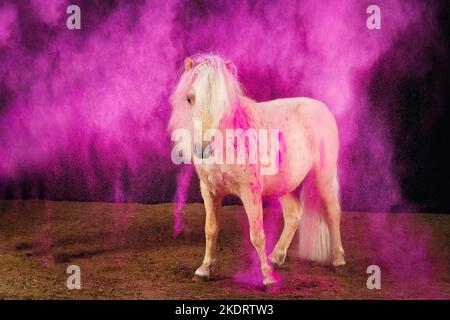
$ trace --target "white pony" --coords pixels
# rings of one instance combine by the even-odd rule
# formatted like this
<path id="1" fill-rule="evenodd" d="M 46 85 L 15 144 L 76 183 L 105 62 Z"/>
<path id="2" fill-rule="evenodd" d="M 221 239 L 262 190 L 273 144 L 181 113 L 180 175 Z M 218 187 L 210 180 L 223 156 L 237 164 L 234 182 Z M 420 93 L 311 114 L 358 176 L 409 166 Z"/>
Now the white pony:
<path id="1" fill-rule="evenodd" d="M 245 97 L 238 81 L 235 66 L 216 55 L 208 54 L 184 59 L 184 71 L 171 98 L 172 112 L 169 124 L 169 130 L 184 128 L 194 135 L 194 121 L 201 122 L 202 134 L 214 132 L 224 133 L 228 129 L 278 129 L 280 146 L 277 162 L 277 174 L 263 176 L 259 170 L 261 163 L 202 163 L 199 159 L 208 158 L 220 149 L 234 148 L 235 144 L 214 144 L 215 139 L 190 144 L 195 151 L 192 156 L 200 182 L 200 186 L 206 212 L 205 230 L 206 246 L 203 263 L 195 272 L 194 278 L 209 279 L 216 260 L 216 245 L 218 237 L 220 209 L 223 197 L 228 194 L 237 195 L 242 201 L 249 221 L 251 241 L 259 256 L 264 285 L 268 286 L 276 283 L 271 264 L 280 265 L 284 263 L 287 251 L 295 233 L 299 229 L 299 248 L 301 257 L 311 260 L 330 263 L 334 266 L 345 265 L 344 252 L 341 242 L 340 229 L 341 210 L 338 196 L 337 163 L 339 145 L 337 126 L 334 118 L 325 105 L 319 101 L 307 98 L 290 98 L 258 103 Z M 277 196 L 283 209 L 284 229 L 270 256 L 266 256 L 262 198 Z M 246 155 L 254 148 L 260 148 L 246 144 Z"/>

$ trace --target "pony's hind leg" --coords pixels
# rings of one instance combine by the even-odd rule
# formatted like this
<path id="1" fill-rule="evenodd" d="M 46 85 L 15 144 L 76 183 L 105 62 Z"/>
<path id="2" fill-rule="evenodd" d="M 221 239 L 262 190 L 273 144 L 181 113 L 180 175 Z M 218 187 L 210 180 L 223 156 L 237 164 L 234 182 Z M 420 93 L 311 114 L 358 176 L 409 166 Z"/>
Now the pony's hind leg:
<path id="1" fill-rule="evenodd" d="M 200 182 L 201 192 L 203 199 L 206 213 L 205 226 L 205 238 L 206 242 L 204 259 L 202 264 L 195 272 L 194 279 L 208 280 L 210 278 L 211 272 L 216 262 L 217 246 L 217 242 L 219 230 L 219 212 L 220 210 L 222 197 L 216 196 L 209 191 L 204 183 Z"/>
<path id="2" fill-rule="evenodd" d="M 244 190 L 240 196 L 245 208 L 249 222 L 250 232 L 250 239 L 258 254 L 260 261 L 263 278 L 263 285 L 268 286 L 273 285 L 277 282 L 273 275 L 272 267 L 267 257 L 265 247 L 265 236 L 263 222 L 263 212 L 261 195 L 249 190 Z"/>
<path id="3" fill-rule="evenodd" d="M 280 266 L 284 263 L 286 257 L 287 251 L 290 245 L 294 235 L 298 228 L 302 214 L 302 209 L 299 197 L 293 193 L 289 193 L 279 198 L 280 203 L 282 207 L 283 214 L 284 220 L 284 227 L 281 235 L 275 247 L 272 252 L 269 256 L 270 261 L 274 264 Z"/>

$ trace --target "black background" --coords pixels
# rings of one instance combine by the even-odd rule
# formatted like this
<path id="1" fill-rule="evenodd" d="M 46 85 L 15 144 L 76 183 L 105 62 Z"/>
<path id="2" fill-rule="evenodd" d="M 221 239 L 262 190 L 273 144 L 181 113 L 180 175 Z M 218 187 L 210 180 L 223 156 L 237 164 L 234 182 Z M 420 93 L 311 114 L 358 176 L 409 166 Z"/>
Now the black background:
<path id="1" fill-rule="evenodd" d="M 431 68 L 420 76 L 395 78 L 386 80 L 383 76 L 385 70 L 390 68 L 390 60 L 379 61 L 374 74 L 367 82 L 371 106 L 377 116 L 388 119 L 390 137 L 394 144 L 394 156 L 393 165 L 405 199 L 414 205 L 413 210 L 421 212 L 450 212 L 450 154 L 449 141 L 450 137 L 449 90 L 449 77 L 450 71 L 448 59 L 449 45 L 448 1 L 439 1 L 437 15 L 441 37 L 437 46 L 429 49 L 428 54 L 431 58 Z M 102 195 L 93 196 L 80 193 L 71 193 L 71 179 L 66 180 L 67 191 L 57 195 L 47 194 L 45 186 L 36 176 L 24 176 L 14 181 L 0 181 L 4 191 L 3 198 L 16 197 L 14 190 L 20 189 L 20 197 L 25 198 L 32 197 L 31 189 L 37 188 L 38 196 L 42 198 L 76 200 L 106 200 Z M 144 202 L 172 202 L 176 187 L 175 169 L 154 181 L 155 190 L 151 190 L 152 198 Z M 189 201 L 196 201 L 200 200 L 196 178 L 189 191 Z M 0 87 L 0 110 L 9 103 L 8 93 Z M 101 6 L 101 10 L 115 7 L 115 1 L 105 1 Z M 384 96 L 396 97 L 395 101 L 383 101 Z M 390 103 L 389 114 L 383 106 Z M 157 187 L 159 183 L 167 185 L 162 189 Z M 363 208 L 346 208 L 350 209 L 365 209 Z"/>

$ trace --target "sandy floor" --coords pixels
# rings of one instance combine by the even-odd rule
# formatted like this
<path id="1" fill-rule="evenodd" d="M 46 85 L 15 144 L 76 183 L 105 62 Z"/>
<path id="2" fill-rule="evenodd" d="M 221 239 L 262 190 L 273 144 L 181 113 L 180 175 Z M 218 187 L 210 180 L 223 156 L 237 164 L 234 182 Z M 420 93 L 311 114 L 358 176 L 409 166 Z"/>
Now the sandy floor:
<path id="1" fill-rule="evenodd" d="M 388 216 L 389 225 L 395 225 L 393 239 L 406 235 L 397 226 L 408 225 L 418 226 L 407 236 L 423 238 L 421 231 L 425 225 L 428 234 L 425 259 L 411 247 L 394 244 L 387 252 L 379 250 L 383 238 L 370 236 L 374 214 L 347 212 L 343 214 L 342 231 L 347 263 L 341 270 L 299 260 L 296 256 L 297 238 L 293 241 L 286 263 L 277 272 L 282 282 L 279 292 L 267 292 L 253 281 L 258 276 L 246 230 L 244 214 L 240 206 L 225 207 L 223 211 L 223 229 L 220 237 L 219 254 L 220 261 L 213 280 L 208 282 L 192 282 L 192 275 L 202 260 L 204 245 L 203 227 L 204 211 L 200 203 L 186 206 L 184 216 L 187 227 L 184 233 L 175 239 L 172 235 L 172 204 L 151 205 L 65 202 L 0 200 L 0 299 L 271 299 L 416 299 L 429 298 L 450 299 L 449 251 L 450 247 L 450 216 L 435 214 L 392 214 Z M 382 276 L 382 290 L 369 290 L 366 286 L 366 267 L 372 264 L 381 264 Z M 82 290 L 68 290 L 66 286 L 66 268 L 73 263 L 81 268 Z M 280 227 L 278 210 L 266 210 L 265 221 Z M 391 265 L 382 263 L 388 260 L 395 262 Z M 378 214 L 379 219 L 386 219 L 386 215 Z M 269 246 L 274 236 L 268 235 Z M 421 274 L 409 273 L 410 269 Z"/>

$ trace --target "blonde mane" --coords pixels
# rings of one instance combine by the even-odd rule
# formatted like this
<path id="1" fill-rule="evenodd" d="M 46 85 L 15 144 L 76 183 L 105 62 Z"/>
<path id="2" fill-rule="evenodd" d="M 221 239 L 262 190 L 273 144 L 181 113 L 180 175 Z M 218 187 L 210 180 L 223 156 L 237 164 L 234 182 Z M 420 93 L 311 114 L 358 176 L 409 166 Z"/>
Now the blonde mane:
<path id="1" fill-rule="evenodd" d="M 169 123 L 169 130 L 185 127 L 191 122 L 196 111 L 202 110 L 208 112 L 212 120 L 213 126 L 218 127 L 221 120 L 232 115 L 243 94 L 241 86 L 237 78 L 236 70 L 234 66 L 231 62 L 226 62 L 219 56 L 212 54 L 201 54 L 193 57 L 194 66 L 190 69 L 184 71 L 170 99 L 173 110 Z M 193 112 L 186 98 L 190 92 L 195 92 L 196 107 Z"/>

